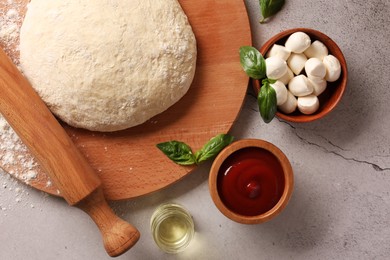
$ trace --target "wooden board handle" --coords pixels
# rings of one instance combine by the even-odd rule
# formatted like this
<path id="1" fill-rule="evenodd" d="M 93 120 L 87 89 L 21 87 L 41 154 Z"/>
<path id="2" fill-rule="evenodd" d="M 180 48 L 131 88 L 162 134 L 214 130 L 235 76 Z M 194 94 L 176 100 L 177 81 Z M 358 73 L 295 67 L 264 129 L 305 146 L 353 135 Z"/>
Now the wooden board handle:
<path id="1" fill-rule="evenodd" d="M 67 202 L 71 205 L 80 207 L 91 216 L 101 231 L 106 249 L 109 255 L 115 256 L 124 252 L 136 243 L 139 237 L 139 232 L 131 225 L 117 217 L 108 206 L 101 189 L 101 182 L 95 172 L 41 99 L 32 87 L 4 52 L 0 48 L 0 111 L 24 143 L 39 162 Z"/>

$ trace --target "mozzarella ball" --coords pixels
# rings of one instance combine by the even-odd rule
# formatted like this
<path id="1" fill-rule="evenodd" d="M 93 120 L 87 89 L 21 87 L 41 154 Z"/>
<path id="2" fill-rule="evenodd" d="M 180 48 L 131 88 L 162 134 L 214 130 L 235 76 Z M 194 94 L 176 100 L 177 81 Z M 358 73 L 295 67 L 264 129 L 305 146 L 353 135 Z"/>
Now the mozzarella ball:
<path id="1" fill-rule="evenodd" d="M 289 91 L 287 91 L 287 99 L 282 105 L 278 106 L 278 109 L 284 113 L 289 114 L 295 111 L 297 107 L 297 100 L 295 96 Z"/>
<path id="2" fill-rule="evenodd" d="M 317 40 L 313 42 L 308 49 L 304 51 L 304 54 L 309 58 L 317 58 L 321 60 L 326 56 L 328 55 L 328 50 L 326 46 L 320 41 Z"/>
<path id="3" fill-rule="evenodd" d="M 319 106 L 319 101 L 317 96 L 313 95 L 307 95 L 309 96 L 299 97 L 298 98 L 297 103 L 298 109 L 301 113 L 306 114 L 312 114 L 318 110 Z"/>
<path id="4" fill-rule="evenodd" d="M 290 68 L 288 66 L 287 71 L 280 79 L 279 77 L 279 81 L 280 81 L 285 85 L 287 85 L 289 82 L 294 76 L 294 75 Z"/>
<path id="5" fill-rule="evenodd" d="M 304 75 L 298 75 L 291 79 L 288 85 L 288 88 L 293 95 L 298 97 L 307 95 L 312 94 L 313 90 L 313 87 L 309 82 L 306 76 Z"/>
<path id="6" fill-rule="evenodd" d="M 285 85 L 280 81 L 279 80 L 274 83 L 269 85 L 275 90 L 276 94 L 277 102 L 277 105 L 282 105 L 285 101 L 286 103 L 287 97 L 287 89 Z"/>
<path id="7" fill-rule="evenodd" d="M 290 68 L 295 75 L 299 75 L 305 66 L 306 60 L 307 62 L 307 57 L 303 54 L 302 53 L 298 54 L 296 53 L 292 53 L 289 58 L 288 57 L 287 63 Z"/>
<path id="8" fill-rule="evenodd" d="M 340 76 L 341 72 L 341 67 L 340 63 L 338 59 L 332 55 L 328 55 L 324 57 L 323 62 L 325 66 L 326 70 L 326 72 L 325 79 L 329 82 L 333 82 L 337 80 Z"/>
<path id="9" fill-rule="evenodd" d="M 309 83 L 310 84 L 313 86 L 313 95 L 318 96 L 324 92 L 327 86 L 327 81 L 325 79 L 321 78 L 312 77 L 308 77 Z"/>
<path id="10" fill-rule="evenodd" d="M 307 60 L 305 64 L 305 70 L 308 77 L 313 76 L 313 77 L 324 78 L 326 74 L 326 69 L 324 64 L 320 59 L 316 58 L 311 58 Z"/>
<path id="11" fill-rule="evenodd" d="M 311 43 L 311 39 L 310 38 L 306 33 L 302 32 L 295 32 L 289 36 L 285 44 L 285 47 L 289 50 L 294 53 L 303 53 L 306 49 L 310 47 Z"/>
<path id="12" fill-rule="evenodd" d="M 275 44 L 274 44 L 268 52 L 267 51 L 266 58 L 275 56 L 278 57 L 279 57 L 284 60 L 287 60 L 291 53 L 291 51 L 287 50 L 287 48 L 281 45 Z"/>
<path id="13" fill-rule="evenodd" d="M 276 80 L 280 78 L 286 73 L 287 69 L 287 62 L 279 57 L 273 56 L 275 57 L 270 57 L 265 60 L 266 64 L 266 72 L 267 78 Z"/>

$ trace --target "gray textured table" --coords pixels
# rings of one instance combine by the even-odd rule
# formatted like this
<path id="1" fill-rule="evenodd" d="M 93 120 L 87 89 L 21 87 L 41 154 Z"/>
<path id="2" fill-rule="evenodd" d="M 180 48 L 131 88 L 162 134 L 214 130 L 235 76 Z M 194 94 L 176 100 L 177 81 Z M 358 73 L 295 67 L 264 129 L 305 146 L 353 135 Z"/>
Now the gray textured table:
<path id="1" fill-rule="evenodd" d="M 376 0 L 369 1 L 357 0 L 329 1 L 321 0 L 306 1 L 300 0 L 288 0 L 283 10 L 267 24 L 260 26 L 258 0 L 246 0 L 254 37 L 254 45 L 259 48 L 268 38 L 282 30 L 295 27 L 308 27 L 322 31 L 336 41 L 346 57 L 349 70 L 349 83 L 345 95 L 337 109 L 325 118 L 317 122 L 305 124 L 293 124 L 274 119 L 268 126 L 260 120 L 254 96 L 249 89 L 245 105 L 231 133 L 237 138 L 258 138 L 272 142 L 284 151 L 291 161 L 295 174 L 295 191 L 289 204 L 283 213 L 271 222 L 254 226 L 240 225 L 225 218 L 215 207 L 208 193 L 208 171 L 211 164 L 205 164 L 183 180 L 162 191 L 134 200 L 112 204 L 118 214 L 135 224 L 142 233 L 142 238 L 133 249 L 117 259 L 388 259 L 390 255 L 390 117 L 389 111 L 390 85 L 390 17 L 390 1 Z M 0 178 L 0 259 L 109 259 L 101 245 L 100 234 L 88 217 L 80 210 L 70 207 L 62 200 L 51 197 L 21 184 L 1 173 Z M 195 240 L 185 252 L 174 256 L 162 253 L 155 245 L 150 234 L 148 221 L 153 211 L 160 203 L 174 200 L 186 206 L 194 217 L 196 228 Z"/>

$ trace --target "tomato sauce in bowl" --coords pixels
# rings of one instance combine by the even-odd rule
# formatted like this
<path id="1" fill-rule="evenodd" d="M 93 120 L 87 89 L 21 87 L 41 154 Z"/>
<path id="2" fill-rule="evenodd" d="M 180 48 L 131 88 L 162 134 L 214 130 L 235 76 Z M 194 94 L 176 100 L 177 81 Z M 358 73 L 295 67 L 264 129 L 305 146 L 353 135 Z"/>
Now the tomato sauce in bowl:
<path id="1" fill-rule="evenodd" d="M 235 152 L 228 157 L 221 166 L 217 179 L 217 189 L 222 201 L 229 208 L 240 215 L 253 216 L 262 214 L 273 208 L 278 202 L 283 194 L 284 186 L 284 177 L 283 170 L 277 158 L 270 152 L 264 149 L 255 147 L 248 147 Z"/>
<path id="2" fill-rule="evenodd" d="M 212 198 L 215 204 L 222 214 L 236 222 L 246 224 L 258 224 L 269 220 L 276 216 L 285 208 L 292 194 L 294 181 L 292 168 L 290 162 L 281 150 L 271 143 L 257 139 L 243 139 L 233 143 L 220 152 L 212 164 L 209 177 L 209 190 Z"/>

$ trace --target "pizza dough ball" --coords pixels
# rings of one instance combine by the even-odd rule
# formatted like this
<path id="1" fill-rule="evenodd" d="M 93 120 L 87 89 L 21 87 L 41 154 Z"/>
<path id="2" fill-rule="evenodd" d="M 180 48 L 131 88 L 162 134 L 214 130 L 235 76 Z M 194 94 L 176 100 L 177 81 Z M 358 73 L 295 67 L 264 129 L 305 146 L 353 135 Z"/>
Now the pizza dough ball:
<path id="1" fill-rule="evenodd" d="M 56 116 L 72 126 L 103 132 L 120 130 L 141 124 L 170 107 L 186 94 L 191 84 L 195 73 L 197 51 L 195 37 L 185 14 L 177 0 L 128 0 L 116 1 L 96 0 L 74 1 L 65 0 L 61 1 L 31 0 L 21 29 L 20 42 L 20 61 L 23 72 L 37 92 Z"/>

